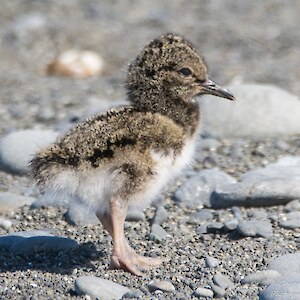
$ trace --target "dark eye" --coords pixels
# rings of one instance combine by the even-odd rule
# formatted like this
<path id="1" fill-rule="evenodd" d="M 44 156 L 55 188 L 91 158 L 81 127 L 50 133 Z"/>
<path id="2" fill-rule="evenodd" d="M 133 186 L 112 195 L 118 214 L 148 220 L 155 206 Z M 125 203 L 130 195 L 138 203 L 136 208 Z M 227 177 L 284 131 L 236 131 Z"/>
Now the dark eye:
<path id="1" fill-rule="evenodd" d="M 191 76 L 192 75 L 192 71 L 188 68 L 183 68 L 178 71 L 185 76 Z"/>

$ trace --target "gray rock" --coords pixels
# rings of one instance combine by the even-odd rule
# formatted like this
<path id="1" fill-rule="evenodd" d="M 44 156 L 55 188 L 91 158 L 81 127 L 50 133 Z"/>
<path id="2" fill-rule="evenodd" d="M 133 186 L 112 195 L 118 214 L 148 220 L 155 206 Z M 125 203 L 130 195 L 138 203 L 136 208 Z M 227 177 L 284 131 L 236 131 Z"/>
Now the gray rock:
<path id="1" fill-rule="evenodd" d="M 131 291 L 128 288 L 122 285 L 116 283 L 112 281 L 97 277 L 91 276 L 81 276 L 76 279 L 75 284 L 75 290 L 78 295 L 86 295 L 97 298 L 99 300 L 111 300 L 120 299 L 127 293 Z"/>
<path id="2" fill-rule="evenodd" d="M 297 97 L 277 87 L 270 85 L 245 84 L 243 85 L 234 85 L 229 87 L 237 99 L 235 102 L 225 101 L 212 101 L 211 96 L 206 96 L 201 98 L 200 103 L 201 110 L 203 114 L 202 127 L 202 131 L 205 136 L 221 138 L 249 138 L 262 139 L 266 137 L 277 137 L 291 135 L 300 133 L 300 103 Z"/>
<path id="3" fill-rule="evenodd" d="M 14 173 L 26 173 L 30 170 L 29 163 L 34 156 L 37 151 L 55 141 L 59 133 L 49 130 L 22 130 L 15 132 L 11 133 L 2 138 L 0 142 L 0 168 L 7 171 Z"/>
<path id="4" fill-rule="evenodd" d="M 100 224 L 100 222 L 98 218 L 95 213 L 89 209 L 84 205 L 76 201 L 71 201 L 65 216 L 69 224 L 81 226 L 87 226 L 91 225 Z"/>
<path id="5" fill-rule="evenodd" d="M 299 274 L 300 272 L 300 252 L 295 252 L 297 253 L 288 254 L 278 257 L 272 260 L 268 265 L 267 269 L 272 270 L 278 271 L 282 276 L 288 276 L 294 274 Z"/>
<path id="6" fill-rule="evenodd" d="M 220 287 L 224 288 L 224 289 L 228 288 L 232 288 L 234 287 L 234 283 L 230 280 L 228 276 L 225 275 L 220 273 L 216 273 L 213 278 L 213 282 Z"/>
<path id="7" fill-rule="evenodd" d="M 211 288 L 214 293 L 215 298 L 221 298 L 225 296 L 226 294 L 226 293 L 225 289 L 217 285 L 212 284 L 211 287 Z"/>
<path id="8" fill-rule="evenodd" d="M 287 212 L 300 211 L 300 201 L 299 199 L 295 199 L 297 200 L 294 200 L 290 202 L 285 206 L 284 210 Z"/>
<path id="9" fill-rule="evenodd" d="M 217 140 L 212 138 L 203 138 L 198 141 L 198 145 L 197 149 L 202 150 L 215 150 L 219 147 L 221 143 Z"/>
<path id="10" fill-rule="evenodd" d="M 24 206 L 25 205 L 31 205 L 36 199 L 32 197 L 28 197 L 14 194 L 7 192 L 0 192 L 0 214 L 5 214 L 13 212 L 20 207 Z"/>
<path id="11" fill-rule="evenodd" d="M 16 242 L 10 249 L 13 253 L 20 255 L 31 255 L 35 253 L 44 252 L 56 252 L 74 250 L 79 247 L 78 243 L 75 240 L 68 238 L 52 236 L 36 236 L 32 237 L 24 238 Z"/>
<path id="12" fill-rule="evenodd" d="M 155 214 L 152 220 L 151 221 L 152 226 L 154 224 L 161 225 L 165 222 L 167 221 L 168 217 L 168 213 L 164 206 L 162 205 L 161 205 L 157 207 Z"/>
<path id="13" fill-rule="evenodd" d="M 219 230 L 221 230 L 224 226 L 224 224 L 220 222 L 210 222 L 212 223 L 208 223 L 207 226 L 207 232 L 210 233 L 214 233 Z"/>
<path id="14" fill-rule="evenodd" d="M 235 183 L 236 181 L 234 178 L 225 173 L 218 170 L 213 169 L 211 170 L 204 170 L 191 177 L 175 192 L 174 197 L 175 201 L 192 207 L 195 206 L 205 205 L 209 207 L 210 205 L 210 196 L 213 190 L 218 189 L 224 185 L 229 184 Z"/>
<path id="15" fill-rule="evenodd" d="M 204 234 L 208 233 L 208 231 L 207 224 L 201 224 L 201 225 L 197 227 L 196 232 L 196 233 L 202 235 L 200 234 Z"/>
<path id="16" fill-rule="evenodd" d="M 243 215 L 241 209 L 238 207 L 232 207 L 231 210 L 234 216 L 237 220 L 241 220 L 243 219 Z"/>
<path id="17" fill-rule="evenodd" d="M 165 240 L 167 238 L 168 234 L 165 230 L 165 229 L 161 227 L 161 226 L 157 224 L 153 224 L 151 228 L 151 231 L 149 235 L 149 239 L 156 242 L 161 242 Z"/>
<path id="18" fill-rule="evenodd" d="M 261 271 L 254 273 L 250 274 L 244 277 L 241 281 L 242 284 L 246 284 L 257 283 L 261 285 L 268 285 L 278 280 L 281 276 L 281 275 L 278 271 L 274 270 L 263 270 L 265 271 Z"/>
<path id="19" fill-rule="evenodd" d="M 0 227 L 6 230 L 8 230 L 13 224 L 11 220 L 2 218 L 1 216 L 0 218 Z"/>
<path id="20" fill-rule="evenodd" d="M 206 267 L 210 268 L 214 268 L 218 266 L 220 263 L 221 262 L 217 259 L 213 257 L 209 256 L 208 255 L 205 259 Z"/>
<path id="21" fill-rule="evenodd" d="M 202 297 L 213 298 L 214 293 L 213 292 L 213 291 L 207 288 L 198 287 L 194 292 L 194 294 L 192 294 L 196 297 L 200 297 L 198 298 Z"/>
<path id="22" fill-rule="evenodd" d="M 249 212 L 248 216 L 249 214 L 249 217 L 256 219 L 260 219 L 260 220 L 269 218 L 268 217 L 268 213 L 264 210 L 255 210 L 251 212 Z"/>
<path id="23" fill-rule="evenodd" d="M 148 284 L 148 288 L 150 292 L 156 292 L 154 291 L 159 290 L 165 292 L 173 292 L 175 291 L 175 287 L 174 286 L 171 282 L 163 280 L 161 281 L 155 281 L 151 282 Z"/>
<path id="24" fill-rule="evenodd" d="M 133 291 L 130 291 L 128 292 L 124 295 L 123 295 L 122 299 L 131 299 L 135 298 L 134 299 L 138 298 L 138 299 L 143 297 L 145 295 L 141 292 L 143 291 L 137 290 Z"/>
<path id="25" fill-rule="evenodd" d="M 300 290 L 300 275 L 298 274 L 294 274 L 292 275 L 288 275 L 280 280 L 276 282 L 269 285 L 260 295 L 259 300 L 299 300 Z"/>
<path id="26" fill-rule="evenodd" d="M 257 220 L 254 219 L 250 220 L 240 221 L 238 224 L 237 229 L 239 233 L 245 236 L 253 237 L 256 236 L 260 236 L 268 238 L 272 236 L 273 234 L 273 230 L 272 225 L 270 221 L 264 220 Z"/>
<path id="27" fill-rule="evenodd" d="M 224 223 L 224 228 L 227 230 L 232 231 L 236 229 L 237 229 L 238 223 L 239 222 L 238 219 L 234 218 Z"/>
<path id="28" fill-rule="evenodd" d="M 141 221 L 145 221 L 145 215 L 143 211 L 136 209 L 129 209 L 126 217 L 126 221 L 136 222 Z"/>
<path id="29" fill-rule="evenodd" d="M 285 213 L 284 219 L 279 221 L 279 226 L 288 229 L 293 229 L 300 228 L 300 212 L 298 211 L 292 211 L 294 212 L 290 212 L 286 214 Z"/>
<path id="30" fill-rule="evenodd" d="M 200 210 L 200 211 L 192 213 L 190 216 L 188 221 L 186 222 L 189 224 L 199 224 L 203 222 L 204 221 L 209 221 L 213 219 L 213 214 L 210 212 L 206 210 Z"/>

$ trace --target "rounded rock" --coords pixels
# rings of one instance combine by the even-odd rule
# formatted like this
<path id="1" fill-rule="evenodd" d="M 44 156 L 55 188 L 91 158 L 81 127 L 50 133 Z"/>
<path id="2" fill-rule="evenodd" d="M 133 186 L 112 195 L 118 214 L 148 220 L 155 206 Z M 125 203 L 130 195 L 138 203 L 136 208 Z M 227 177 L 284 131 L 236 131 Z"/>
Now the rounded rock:
<path id="1" fill-rule="evenodd" d="M 173 292 L 175 291 L 175 287 L 174 286 L 171 282 L 163 280 L 161 281 L 155 281 L 151 282 L 148 284 L 148 288 L 150 292 L 154 292 L 158 290 L 162 291 L 163 292 Z"/>

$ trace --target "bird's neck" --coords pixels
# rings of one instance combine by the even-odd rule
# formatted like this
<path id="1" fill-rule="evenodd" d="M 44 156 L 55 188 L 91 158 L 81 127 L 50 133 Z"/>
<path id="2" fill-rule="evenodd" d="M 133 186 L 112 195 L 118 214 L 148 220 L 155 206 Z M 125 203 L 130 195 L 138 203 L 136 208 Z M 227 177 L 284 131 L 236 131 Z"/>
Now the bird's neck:
<path id="1" fill-rule="evenodd" d="M 154 113 L 159 113 L 173 120 L 177 124 L 182 127 L 185 132 L 190 135 L 194 134 L 198 127 L 199 126 L 200 116 L 199 106 L 197 102 L 192 101 L 192 99 L 186 99 L 184 100 L 178 97 L 171 96 L 170 94 L 166 94 L 162 93 L 160 94 L 152 93 L 148 95 L 144 94 L 142 98 L 140 96 L 137 102 L 136 99 L 129 99 L 135 108 L 142 111 L 146 111 Z"/>

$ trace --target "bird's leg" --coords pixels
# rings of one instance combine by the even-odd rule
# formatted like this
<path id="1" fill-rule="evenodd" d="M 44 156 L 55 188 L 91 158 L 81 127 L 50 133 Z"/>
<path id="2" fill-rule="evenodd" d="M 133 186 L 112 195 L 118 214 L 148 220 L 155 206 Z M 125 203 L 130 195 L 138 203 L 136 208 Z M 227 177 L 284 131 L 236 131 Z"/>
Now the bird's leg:
<path id="1" fill-rule="evenodd" d="M 162 263 L 163 259 L 157 258 L 145 257 L 137 254 L 130 246 L 125 237 L 124 232 L 124 224 L 128 208 L 127 203 L 125 203 L 120 199 L 112 198 L 110 201 L 110 214 L 108 213 L 101 215 L 97 215 L 106 230 L 109 232 L 113 239 L 113 250 L 111 262 L 111 268 L 123 269 L 130 272 L 135 275 L 141 276 L 142 274 L 137 267 L 144 268 L 148 268 L 153 266 L 157 266 Z"/>

